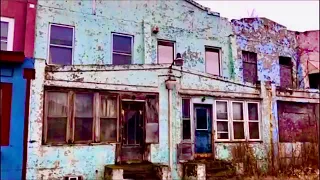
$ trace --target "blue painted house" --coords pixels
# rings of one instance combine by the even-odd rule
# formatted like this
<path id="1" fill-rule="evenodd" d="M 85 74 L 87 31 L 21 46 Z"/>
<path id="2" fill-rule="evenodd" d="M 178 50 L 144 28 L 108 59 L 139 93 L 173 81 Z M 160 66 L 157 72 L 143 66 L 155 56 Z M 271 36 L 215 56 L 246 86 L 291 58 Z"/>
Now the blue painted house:
<path id="1" fill-rule="evenodd" d="M 21 1 L 1 1 L 1 40 L 0 63 L 0 93 L 1 144 L 1 165 L 0 180 L 7 180 L 12 179 L 16 180 L 25 179 L 26 172 L 27 152 L 26 143 L 28 135 L 29 102 L 31 81 L 35 75 L 33 54 L 34 42 L 35 8 L 36 0 L 23 0 Z"/>

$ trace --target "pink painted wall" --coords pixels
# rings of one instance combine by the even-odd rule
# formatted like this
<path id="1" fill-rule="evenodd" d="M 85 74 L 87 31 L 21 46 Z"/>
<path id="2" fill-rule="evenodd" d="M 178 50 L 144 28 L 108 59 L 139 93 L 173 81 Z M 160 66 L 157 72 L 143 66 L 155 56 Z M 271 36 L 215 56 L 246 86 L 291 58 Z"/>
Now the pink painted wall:
<path id="1" fill-rule="evenodd" d="M 37 0 L 1 0 L 1 16 L 4 17 L 15 18 L 14 29 L 13 51 L 22 51 L 24 52 L 26 57 L 33 57 L 34 48 L 35 28 L 36 6 Z"/>

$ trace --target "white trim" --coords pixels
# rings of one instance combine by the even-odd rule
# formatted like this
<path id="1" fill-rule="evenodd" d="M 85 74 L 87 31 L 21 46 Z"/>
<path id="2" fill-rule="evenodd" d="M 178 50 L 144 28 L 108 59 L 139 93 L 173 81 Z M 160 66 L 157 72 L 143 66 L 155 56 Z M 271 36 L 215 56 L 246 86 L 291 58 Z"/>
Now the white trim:
<path id="1" fill-rule="evenodd" d="M 215 141 L 218 142 L 225 142 L 230 141 L 231 135 L 230 136 L 231 132 L 230 121 L 229 122 L 230 116 L 230 111 L 229 104 L 230 104 L 228 100 L 221 100 L 217 99 L 219 100 L 215 100 L 214 106 L 215 105 L 214 111 L 215 115 L 214 118 L 215 116 L 214 121 L 216 130 L 215 128 Z M 227 104 L 227 119 L 218 119 L 217 117 L 216 106 L 217 102 L 226 102 Z M 228 128 L 228 139 L 218 139 L 218 134 L 217 125 L 218 121 L 221 122 L 227 122 Z"/>
<path id="2" fill-rule="evenodd" d="M 231 134 L 231 140 L 234 141 L 245 141 L 247 136 L 247 132 L 246 127 L 247 127 L 247 123 L 245 115 L 245 101 L 231 101 L 230 106 L 231 111 L 231 115 L 230 122 L 231 120 L 230 126 L 232 131 Z M 243 124 L 244 138 L 242 139 L 235 139 L 234 134 L 234 130 L 233 123 L 236 122 L 242 122 Z M 242 118 L 244 119 L 240 120 L 234 120 L 233 113 L 233 103 L 241 103 L 242 105 Z"/>
<path id="3" fill-rule="evenodd" d="M 48 38 L 47 55 L 47 64 L 50 65 L 55 64 L 50 61 L 50 46 L 66 48 L 68 48 L 72 50 L 71 61 L 71 65 L 75 64 L 74 63 L 74 56 L 75 40 L 75 27 L 73 26 L 57 24 L 53 23 L 49 23 Z M 51 28 L 52 26 L 56 26 L 61 27 L 68 28 L 72 29 L 72 44 L 71 46 L 63 45 L 51 44 Z"/>
<path id="4" fill-rule="evenodd" d="M 114 52 L 113 49 L 113 39 L 114 35 L 126 37 L 130 37 L 131 39 L 131 60 L 130 64 L 134 64 L 133 60 L 134 62 L 133 56 L 134 58 L 134 36 L 132 35 L 123 34 L 114 32 L 112 33 L 111 34 L 111 47 L 110 45 L 111 51 L 111 59 L 110 57 L 111 61 L 111 64 L 113 64 L 113 56 Z M 127 54 L 122 54 L 128 56 L 130 55 Z M 116 52 L 115 52 L 115 54 L 120 54 Z"/>
<path id="5" fill-rule="evenodd" d="M 247 128 L 248 140 L 251 141 L 261 141 L 262 137 L 261 138 L 262 134 L 261 132 L 262 128 L 261 126 L 262 126 L 261 120 L 262 118 L 260 114 L 260 103 L 258 102 L 254 102 L 248 101 L 246 102 L 247 112 L 246 110 L 247 118 Z M 250 139 L 250 135 L 249 122 L 254 122 L 258 123 L 259 139 Z M 248 106 L 249 102 L 251 104 L 257 104 L 257 110 L 258 116 L 258 120 L 249 120 L 249 111 Z"/>
<path id="6" fill-rule="evenodd" d="M 13 49 L 14 33 L 14 28 L 15 20 L 14 18 L 2 17 L 0 18 L 2 22 L 7 22 L 8 24 L 8 30 L 7 45 L 7 51 L 12 51 Z"/>

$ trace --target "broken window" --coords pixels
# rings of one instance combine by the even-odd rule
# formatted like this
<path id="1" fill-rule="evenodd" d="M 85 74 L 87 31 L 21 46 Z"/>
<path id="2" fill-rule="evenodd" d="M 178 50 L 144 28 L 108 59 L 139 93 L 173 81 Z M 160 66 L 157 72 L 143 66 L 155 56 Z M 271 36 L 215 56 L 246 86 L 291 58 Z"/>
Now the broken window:
<path id="1" fill-rule="evenodd" d="M 101 98 L 100 107 L 100 138 L 101 142 L 116 142 L 117 140 L 117 123 L 118 112 L 117 97 L 113 96 L 109 96 L 103 95 L 99 98 Z"/>
<path id="2" fill-rule="evenodd" d="M 243 76 L 244 82 L 248 82 L 253 84 L 257 84 L 256 83 L 258 79 L 257 74 L 257 54 L 252 52 L 244 51 L 242 51 L 243 69 Z"/>
<path id="3" fill-rule="evenodd" d="M 184 141 L 186 139 L 191 139 L 191 131 L 190 114 L 190 99 L 182 99 L 182 122 L 183 130 L 182 135 L 183 133 L 183 137 Z"/>
<path id="4" fill-rule="evenodd" d="M 9 146 L 10 138 L 10 130 L 11 114 L 12 94 L 12 84 L 10 83 L 0 83 L 0 124 L 1 132 L 0 130 L 1 135 L 1 139 L 0 146 Z"/>
<path id="5" fill-rule="evenodd" d="M 73 54 L 74 32 L 74 27 L 67 26 L 54 24 L 50 24 L 50 34 L 49 55 L 49 63 L 63 65 L 70 65 L 72 64 Z"/>
<path id="6" fill-rule="evenodd" d="M 13 18 L 1 17 L 1 40 L 0 38 L 1 44 L 1 50 L 10 51 L 14 50 L 13 49 L 14 30 L 14 20 Z"/>
<path id="7" fill-rule="evenodd" d="M 283 57 L 281 56 L 279 57 L 280 71 L 280 86 L 284 88 L 292 88 L 293 83 L 292 66 L 291 58 L 287 57 Z"/>
<path id="8" fill-rule="evenodd" d="M 309 82 L 310 88 L 315 89 L 320 89 L 320 73 L 315 73 L 313 74 L 309 74 Z"/>
<path id="9" fill-rule="evenodd" d="M 167 63 L 171 64 L 173 62 L 174 58 L 174 42 L 169 41 L 159 40 L 158 43 L 158 63 L 161 64 Z"/>
<path id="10" fill-rule="evenodd" d="M 216 113 L 217 131 L 217 139 L 224 140 L 229 139 L 229 133 L 228 116 L 228 102 L 226 101 L 216 101 Z"/>
<path id="11" fill-rule="evenodd" d="M 243 139 L 245 138 L 244 129 L 244 125 L 243 108 L 243 103 L 241 102 L 232 102 L 232 106 L 233 122 L 233 131 L 234 139 Z"/>
<path id="12" fill-rule="evenodd" d="M 220 50 L 221 49 L 217 48 L 206 47 L 205 50 L 205 56 L 206 68 L 206 72 L 210 74 L 217 75 L 219 76 L 220 74 Z"/>
<path id="13" fill-rule="evenodd" d="M 121 34 L 114 33 L 112 34 L 113 40 L 113 48 L 112 52 L 113 58 L 112 57 L 114 66 L 115 65 L 119 65 L 132 64 L 132 60 L 133 42 L 133 36 Z"/>

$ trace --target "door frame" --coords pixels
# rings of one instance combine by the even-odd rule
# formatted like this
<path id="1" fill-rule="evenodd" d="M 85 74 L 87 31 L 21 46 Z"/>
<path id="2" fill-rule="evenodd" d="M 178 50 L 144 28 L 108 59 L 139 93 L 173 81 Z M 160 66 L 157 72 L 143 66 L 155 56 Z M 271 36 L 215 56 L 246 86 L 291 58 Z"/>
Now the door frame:
<path id="1" fill-rule="evenodd" d="M 195 158 L 200 157 L 215 157 L 215 147 L 214 143 L 215 135 L 214 117 L 215 103 L 214 98 L 210 97 L 194 97 L 196 98 L 191 98 L 190 110 L 191 136 L 191 143 L 192 141 L 194 145 L 192 146 Z M 211 105 L 211 122 L 212 130 L 211 135 L 212 153 L 208 154 L 202 154 L 202 155 L 195 153 L 195 133 L 196 129 L 195 124 L 196 123 L 195 118 L 195 114 L 194 110 L 195 108 L 195 104 L 198 105 Z"/>

